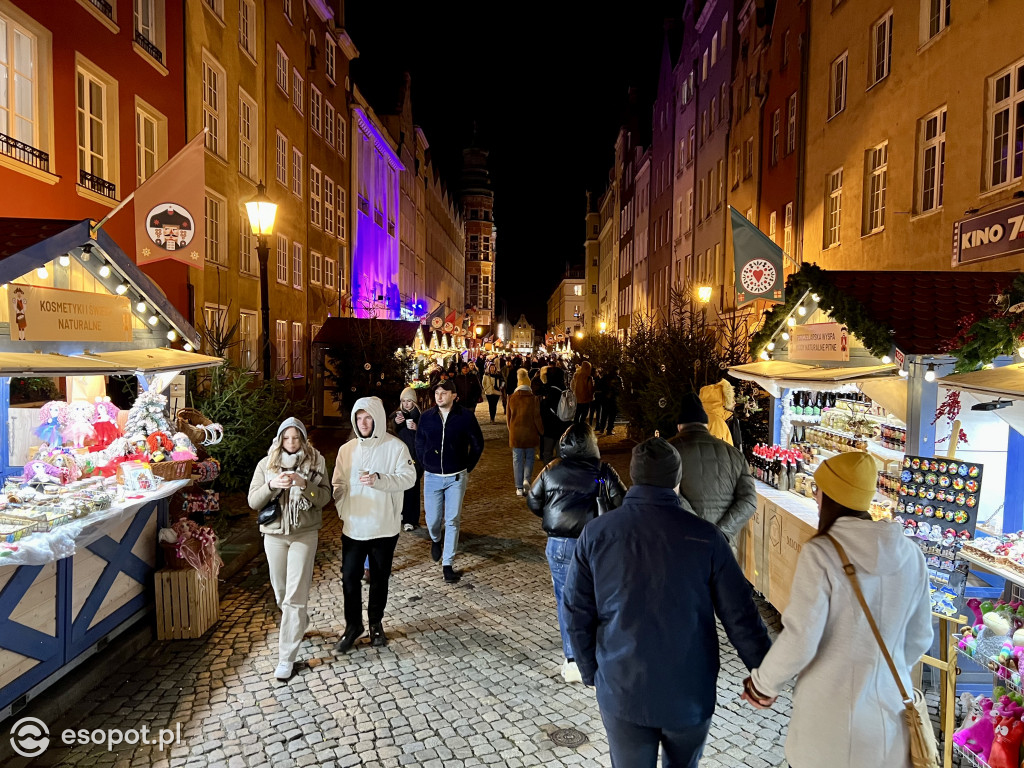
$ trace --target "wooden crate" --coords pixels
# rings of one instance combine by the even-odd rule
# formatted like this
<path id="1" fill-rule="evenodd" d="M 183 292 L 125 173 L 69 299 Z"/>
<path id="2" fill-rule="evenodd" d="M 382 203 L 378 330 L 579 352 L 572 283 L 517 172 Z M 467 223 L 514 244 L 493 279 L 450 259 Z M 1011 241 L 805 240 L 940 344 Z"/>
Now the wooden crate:
<path id="1" fill-rule="evenodd" d="M 192 639 L 201 637 L 219 618 L 219 605 L 218 584 L 216 578 L 203 578 L 196 570 L 191 569 L 178 571 L 164 569 L 155 573 L 155 597 L 158 639 Z"/>
<path id="2" fill-rule="evenodd" d="M 767 578 L 767 572 L 764 562 L 764 548 L 765 508 L 768 501 L 758 493 L 755 513 L 744 528 L 739 539 L 738 548 L 738 559 L 744 574 L 755 590 L 767 596 L 768 587 Z"/>

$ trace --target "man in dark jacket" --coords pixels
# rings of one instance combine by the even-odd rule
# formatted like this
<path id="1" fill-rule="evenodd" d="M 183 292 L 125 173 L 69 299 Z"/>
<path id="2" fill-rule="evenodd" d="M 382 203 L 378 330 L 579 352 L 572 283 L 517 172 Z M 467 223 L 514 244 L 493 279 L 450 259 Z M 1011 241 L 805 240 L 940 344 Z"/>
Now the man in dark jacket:
<path id="1" fill-rule="evenodd" d="M 434 391 L 436 406 L 423 413 L 416 431 L 416 454 L 424 470 L 424 503 L 426 524 L 432 542 L 431 555 L 434 562 L 442 561 L 444 580 L 449 583 L 458 583 L 462 573 L 453 569 L 453 558 L 457 549 L 461 518 L 461 510 L 469 473 L 476 466 L 485 447 L 480 427 L 472 411 L 455 403 L 455 385 L 449 381 L 438 383 Z"/>
<path id="2" fill-rule="evenodd" d="M 708 431 L 708 418 L 697 394 L 691 392 L 684 396 L 678 419 L 678 432 L 670 441 L 677 451 L 684 469 L 678 491 L 699 517 L 718 526 L 734 547 L 738 536 L 756 510 L 756 493 L 754 480 L 744 457 L 740 452 Z"/>
<path id="3" fill-rule="evenodd" d="M 459 404 L 464 408 L 468 409 L 471 413 L 475 413 L 476 405 L 482 401 L 482 388 L 480 380 L 475 372 L 471 372 L 469 363 L 463 362 L 459 374 L 453 377 Z"/>
<path id="4" fill-rule="evenodd" d="M 541 440 L 540 453 L 541 462 L 546 465 L 551 459 L 557 455 L 557 447 L 559 439 L 573 421 L 562 421 L 557 414 L 558 406 L 562 393 L 566 388 L 564 370 L 551 366 L 546 366 L 540 369 L 540 375 L 541 386 L 540 391 L 541 403 L 540 407 L 542 419 L 544 426 L 544 434 Z"/>
<path id="5" fill-rule="evenodd" d="M 750 588 L 720 530 L 689 512 L 673 490 L 682 474 L 678 453 L 662 438 L 652 438 L 634 447 L 630 469 L 633 484 L 620 508 L 587 524 L 578 540 L 562 596 L 572 646 L 584 684 L 596 685 L 598 702 L 607 733 L 613 765 L 655 768 L 660 742 L 666 766 L 697 766 L 716 705 L 716 685 L 720 663 L 716 614 L 747 669 L 757 668 L 770 647 L 769 637 L 755 605 Z"/>
<path id="6" fill-rule="evenodd" d="M 568 568 L 571 563 L 577 540 L 585 525 L 602 513 L 597 500 L 603 489 L 609 511 L 622 505 L 626 490 L 615 470 L 601 460 L 596 435 L 587 424 L 572 424 L 561 437 L 559 447 L 560 456 L 545 467 L 527 493 L 527 505 L 537 516 L 542 517 L 542 527 L 548 536 L 546 553 L 552 577 L 564 654 L 562 677 L 567 682 L 580 682 L 581 678 L 571 646 L 562 601 L 563 589 Z"/>

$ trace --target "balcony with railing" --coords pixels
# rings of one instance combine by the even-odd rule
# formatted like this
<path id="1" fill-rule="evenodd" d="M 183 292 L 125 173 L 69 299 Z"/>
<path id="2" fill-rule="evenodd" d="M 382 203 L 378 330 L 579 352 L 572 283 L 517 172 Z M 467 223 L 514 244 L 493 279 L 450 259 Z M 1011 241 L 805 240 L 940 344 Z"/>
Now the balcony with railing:
<path id="1" fill-rule="evenodd" d="M 116 185 L 84 170 L 80 170 L 80 185 L 85 188 L 91 191 L 112 199 L 116 200 Z"/>
<path id="2" fill-rule="evenodd" d="M 134 34 L 134 41 L 148 54 L 159 63 L 163 63 L 162 51 L 140 31 L 136 30 Z"/>
<path id="3" fill-rule="evenodd" d="M 89 0 L 90 4 L 92 5 L 104 15 L 112 21 L 113 21 L 113 7 L 111 3 L 106 0 Z"/>
<path id="4" fill-rule="evenodd" d="M 0 133 L 0 153 L 35 168 L 49 172 L 49 154 L 5 134 Z"/>

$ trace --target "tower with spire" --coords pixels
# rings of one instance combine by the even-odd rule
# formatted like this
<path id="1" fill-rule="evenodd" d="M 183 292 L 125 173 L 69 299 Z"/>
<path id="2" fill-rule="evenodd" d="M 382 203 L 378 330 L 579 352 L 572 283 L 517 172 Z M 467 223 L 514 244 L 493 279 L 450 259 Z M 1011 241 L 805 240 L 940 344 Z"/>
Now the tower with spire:
<path id="1" fill-rule="evenodd" d="M 482 336 L 491 334 L 495 315 L 495 290 L 496 228 L 494 220 L 494 196 L 489 171 L 487 167 L 488 151 L 478 146 L 477 127 L 474 122 L 472 145 L 463 151 L 463 168 L 461 204 L 465 226 L 466 278 L 465 291 L 467 308 L 475 308 L 475 326 L 482 326 Z"/>

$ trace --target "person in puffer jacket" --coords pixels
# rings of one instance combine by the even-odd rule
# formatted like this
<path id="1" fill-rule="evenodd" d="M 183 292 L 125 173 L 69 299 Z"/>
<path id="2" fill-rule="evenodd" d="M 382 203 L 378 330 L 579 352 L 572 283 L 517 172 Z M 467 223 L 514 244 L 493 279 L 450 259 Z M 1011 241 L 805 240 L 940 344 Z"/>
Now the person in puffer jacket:
<path id="1" fill-rule="evenodd" d="M 740 532 L 756 511 L 756 493 L 754 481 L 744 456 L 728 443 L 712 435 L 708 429 L 708 418 L 697 395 L 691 392 L 685 395 L 678 417 L 678 432 L 669 442 L 677 449 L 682 465 L 682 477 L 677 491 L 698 516 L 716 525 L 726 536 L 733 547 Z"/>
<path id="2" fill-rule="evenodd" d="M 527 493 L 528 506 L 542 521 L 543 528 L 548 535 L 546 553 L 552 577 L 564 654 L 562 677 L 567 682 L 580 682 L 581 678 L 570 643 L 562 597 L 565 580 L 577 540 L 587 523 L 599 514 L 597 497 L 603 482 L 613 509 L 622 504 L 626 489 L 615 470 L 600 459 L 597 437 L 592 428 L 585 424 L 574 424 L 565 431 L 559 442 L 560 456 L 545 467 Z"/>
<path id="3" fill-rule="evenodd" d="M 718 383 L 705 386 L 700 389 L 699 396 L 703 409 L 708 418 L 707 428 L 710 434 L 724 441 L 730 445 L 734 445 L 732 434 L 727 421 L 732 417 L 735 400 L 733 387 L 728 380 L 722 379 Z"/>
<path id="4" fill-rule="evenodd" d="M 354 402 L 351 418 L 355 437 L 340 447 L 332 481 L 334 497 L 339 516 L 343 522 L 342 541 L 342 572 L 346 631 L 335 647 L 335 653 L 346 653 L 363 633 L 361 586 L 365 560 L 369 558 L 370 580 L 368 610 L 371 646 L 378 647 L 386 645 L 387 639 L 382 626 L 394 553 L 400 531 L 404 492 L 416 483 L 416 468 L 405 442 L 387 432 L 387 416 L 382 401 L 376 397 L 363 397 Z"/>

